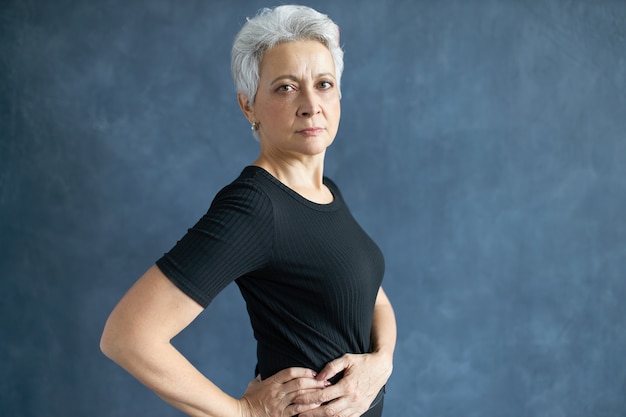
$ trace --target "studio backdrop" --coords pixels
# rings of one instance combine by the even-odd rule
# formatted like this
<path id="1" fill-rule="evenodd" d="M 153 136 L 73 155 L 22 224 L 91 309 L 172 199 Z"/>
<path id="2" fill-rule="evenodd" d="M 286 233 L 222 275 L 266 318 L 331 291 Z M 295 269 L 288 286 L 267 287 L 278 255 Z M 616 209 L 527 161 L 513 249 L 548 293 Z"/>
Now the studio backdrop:
<path id="1" fill-rule="evenodd" d="M 339 23 L 345 55 L 341 125 L 335 142 L 328 151 L 325 173 L 339 185 L 354 215 L 383 250 L 387 264 L 383 285 L 395 307 L 399 329 L 394 374 L 388 383 L 385 416 L 476 417 L 622 417 L 626 412 L 626 1 L 549 0 L 348 0 L 307 2 Z M 256 158 L 259 149 L 238 106 L 230 75 L 230 47 L 244 20 L 272 2 L 233 0 L 84 0 L 12 0 L 0 5 L 0 345 L 0 414 L 13 417 L 80 416 L 103 417 L 181 415 L 101 354 L 98 342 L 106 317 L 128 288 L 204 214 L 216 192 Z M 235 285 L 230 285 L 174 343 L 206 375 L 233 396 L 240 396 L 254 375 L 255 345 L 244 304 Z"/>

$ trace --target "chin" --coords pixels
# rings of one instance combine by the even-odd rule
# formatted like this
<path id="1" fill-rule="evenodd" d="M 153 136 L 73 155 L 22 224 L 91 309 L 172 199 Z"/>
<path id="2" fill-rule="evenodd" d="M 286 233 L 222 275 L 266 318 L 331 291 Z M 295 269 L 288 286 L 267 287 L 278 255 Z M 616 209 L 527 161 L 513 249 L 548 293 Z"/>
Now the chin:
<path id="1" fill-rule="evenodd" d="M 313 141 L 305 145 L 305 151 L 307 154 L 314 155 L 320 154 L 325 152 L 328 147 L 332 144 L 333 140 L 324 139 L 326 140 Z"/>

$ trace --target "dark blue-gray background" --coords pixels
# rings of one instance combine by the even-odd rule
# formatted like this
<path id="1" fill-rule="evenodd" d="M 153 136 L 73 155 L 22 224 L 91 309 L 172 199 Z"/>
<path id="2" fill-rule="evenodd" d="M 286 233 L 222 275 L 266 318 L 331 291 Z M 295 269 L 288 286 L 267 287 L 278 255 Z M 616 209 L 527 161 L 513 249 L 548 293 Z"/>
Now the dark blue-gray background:
<path id="1" fill-rule="evenodd" d="M 328 152 L 326 173 L 337 181 L 356 217 L 384 250 L 387 263 L 385 287 L 396 308 L 399 334 L 394 373 L 389 383 L 385 416 L 484 417 L 618 417 L 626 415 L 626 1 L 547 0 L 327 1 L 308 3 L 331 16 L 341 27 L 346 67 L 343 80 L 342 120 L 337 140 Z M 0 3 L 0 277 L 1 281 L 0 414 L 8 416 L 173 416 L 180 415 L 99 353 L 99 337 L 107 315 L 129 286 L 203 214 L 215 193 L 256 157 L 258 148 L 237 105 L 228 69 L 231 41 L 247 17 L 269 3 L 261 1 L 118 1 L 20 0 Z M 232 395 L 240 395 L 253 375 L 254 345 L 244 303 L 232 285 L 174 342 L 203 372 Z"/>

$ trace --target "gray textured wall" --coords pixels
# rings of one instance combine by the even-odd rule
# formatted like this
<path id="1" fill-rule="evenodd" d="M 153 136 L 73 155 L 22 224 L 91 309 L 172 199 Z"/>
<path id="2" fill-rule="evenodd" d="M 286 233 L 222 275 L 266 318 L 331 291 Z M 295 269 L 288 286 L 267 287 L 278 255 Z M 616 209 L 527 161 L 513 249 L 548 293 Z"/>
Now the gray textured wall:
<path id="1" fill-rule="evenodd" d="M 387 262 L 385 286 L 397 310 L 399 331 L 395 370 L 387 395 L 386 416 L 473 417 L 618 417 L 626 415 L 626 222 L 626 2 L 570 0 L 385 1 L 310 1 L 340 24 L 346 53 L 342 125 L 328 156 L 327 174 L 337 181 L 356 216 L 384 250 Z M 237 106 L 229 72 L 229 46 L 244 20 L 268 3 L 257 1 L 118 1 L 23 0 L 2 2 L 0 9 L 0 315 L 0 414 L 11 416 L 171 416 L 180 415 L 99 354 L 98 341 L 105 318 L 123 293 L 206 209 L 215 193 L 257 155 L 257 147 Z M 176 342 L 204 373 L 234 395 L 241 394 L 252 375 L 254 346 L 244 306 L 235 287 L 230 286 Z"/>

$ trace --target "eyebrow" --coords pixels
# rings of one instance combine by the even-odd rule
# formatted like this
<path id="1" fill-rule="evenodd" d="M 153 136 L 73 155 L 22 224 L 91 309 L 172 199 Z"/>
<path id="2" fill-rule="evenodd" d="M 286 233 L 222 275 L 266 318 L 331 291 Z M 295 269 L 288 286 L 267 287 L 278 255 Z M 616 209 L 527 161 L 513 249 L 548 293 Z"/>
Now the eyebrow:
<path id="1" fill-rule="evenodd" d="M 281 80 L 287 79 L 295 81 L 298 81 L 298 77 L 294 75 L 290 74 L 286 74 L 275 78 L 271 83 L 271 85 L 272 85 Z M 316 74 L 315 78 L 318 78 L 331 77 L 334 79 L 336 78 L 334 74 L 329 72 L 324 72 L 322 73 Z"/>

